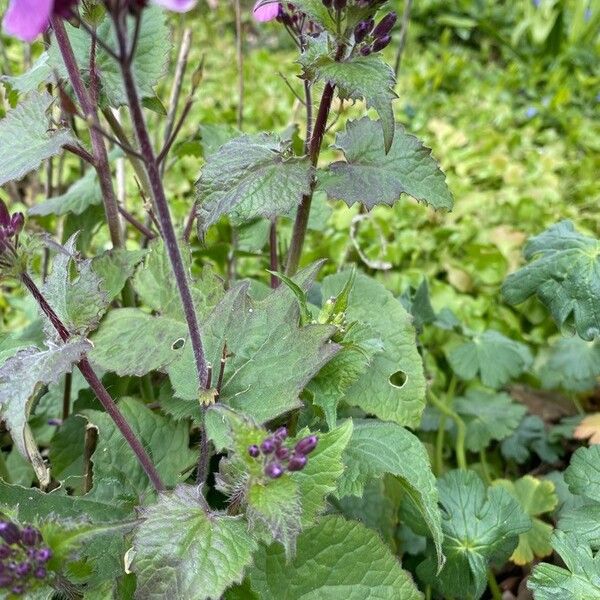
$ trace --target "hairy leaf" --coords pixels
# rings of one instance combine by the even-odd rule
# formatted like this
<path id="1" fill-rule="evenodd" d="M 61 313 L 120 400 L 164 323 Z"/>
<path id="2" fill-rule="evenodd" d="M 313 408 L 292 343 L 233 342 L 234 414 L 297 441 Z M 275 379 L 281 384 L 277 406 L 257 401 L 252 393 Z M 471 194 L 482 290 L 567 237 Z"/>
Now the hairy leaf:
<path id="1" fill-rule="evenodd" d="M 255 554 L 255 565 L 248 570 L 252 589 L 263 600 L 299 599 L 306 600 L 337 600 L 342 597 L 346 600 L 387 599 L 417 600 L 423 598 L 408 575 L 377 534 L 356 521 L 347 521 L 339 516 L 326 516 L 318 524 L 302 533 L 298 539 L 296 557 L 288 564 L 281 546 L 273 545 Z"/>
<path id="2" fill-rule="evenodd" d="M 34 92 L 7 114 L 0 122 L 0 185 L 10 181 L 20 179 L 29 172 L 35 169 L 46 159 L 60 152 L 63 146 L 75 142 L 74 138 L 67 129 L 54 129 L 50 127 L 48 112 L 53 101 L 52 97 L 47 93 Z"/>
<path id="3" fill-rule="evenodd" d="M 222 215 L 227 214 L 236 222 L 246 222 L 258 217 L 274 218 L 281 215 L 286 215 L 301 203 L 303 195 L 309 194 L 312 176 L 312 169 L 308 160 L 294 157 L 288 144 L 281 141 L 277 135 L 261 133 L 253 135 L 243 135 L 226 143 L 215 153 L 209 156 L 197 184 L 197 195 L 199 203 L 198 218 L 205 229 L 217 221 Z"/>
<path id="4" fill-rule="evenodd" d="M 448 359 L 452 368 L 457 375 L 463 379 L 470 380 L 479 375 L 484 385 L 493 388 L 500 388 L 513 378 L 517 377 L 531 365 L 533 359 L 528 347 L 505 336 L 495 330 L 489 330 L 480 334 L 476 334 L 467 342 L 453 348 L 448 355 Z"/>
<path id="5" fill-rule="evenodd" d="M 480 478 L 473 471 L 451 471 L 438 481 L 440 500 L 444 513 L 442 524 L 444 535 L 443 549 L 447 560 L 440 574 L 436 576 L 433 559 L 428 559 L 416 568 L 420 577 L 444 594 L 467 600 L 474 600 L 481 597 L 486 587 L 486 571 L 492 561 L 503 562 L 510 556 L 517 545 L 518 535 L 530 529 L 531 522 L 518 503 L 508 492 L 498 486 L 486 489 Z"/>
<path id="6" fill-rule="evenodd" d="M 600 243 L 597 239 L 583 235 L 576 230 L 571 221 L 565 220 L 554 225 L 541 234 L 529 240 L 524 250 L 524 256 L 529 264 L 509 276 L 503 286 L 503 295 L 510 304 L 519 304 L 535 294 L 548 309 L 559 327 L 576 333 L 585 340 L 592 340 L 600 334 L 600 311 L 598 307 L 597 299 L 600 294 Z"/>
<path id="7" fill-rule="evenodd" d="M 376 420 L 355 420 L 352 437 L 344 453 L 345 471 L 338 487 L 338 497 L 349 495 L 362 496 L 365 486 L 371 479 L 381 478 L 387 473 L 398 477 L 404 490 L 410 497 L 425 521 L 436 546 L 439 565 L 443 564 L 441 519 L 438 507 L 438 495 L 428 455 L 423 445 L 415 435 L 394 423 L 386 423 Z"/>
<path id="8" fill-rule="evenodd" d="M 66 372 L 70 372 L 74 363 L 78 362 L 91 346 L 87 341 L 74 340 L 60 346 L 49 343 L 47 350 L 40 350 L 34 347 L 22 350 L 5 362 L 0 368 L 0 413 L 10 432 L 13 440 L 20 453 L 31 462 L 41 485 L 47 485 L 50 480 L 48 470 L 41 456 L 28 423 L 33 403 L 40 386 L 55 382 Z"/>
<path id="9" fill-rule="evenodd" d="M 395 125 L 396 131 L 392 145 L 387 152 L 384 146 L 379 123 L 364 117 L 356 121 L 349 121 L 345 132 L 337 134 L 335 147 L 343 152 L 346 160 L 332 163 L 321 178 L 321 185 L 330 198 L 343 200 L 350 206 L 358 202 L 371 209 L 378 204 L 392 205 L 405 193 L 422 202 L 436 209 L 451 209 L 453 205 L 453 198 L 447 186 L 444 175 L 431 153 L 416 137 L 406 133 L 400 124 Z"/>
<path id="10" fill-rule="evenodd" d="M 350 294 L 346 317 L 350 322 L 357 321 L 366 324 L 383 342 L 383 351 L 375 355 L 369 368 L 346 391 L 343 399 L 348 405 L 357 406 L 381 419 L 412 427 L 418 426 L 425 403 L 425 383 L 421 358 L 417 350 L 414 330 L 410 317 L 402 305 L 383 285 L 364 275 L 358 275 Z M 324 297 L 336 296 L 349 278 L 346 272 L 324 278 L 322 289 Z M 404 382 L 398 381 L 395 376 L 399 376 Z"/>
<path id="11" fill-rule="evenodd" d="M 233 517 L 211 512 L 199 489 L 181 485 L 173 491 L 161 494 L 157 503 L 144 510 L 141 523 L 135 535 L 134 542 L 135 554 L 132 567 L 137 576 L 136 598 L 147 600 L 162 600 L 167 596 L 183 600 L 205 600 L 219 598 L 229 586 L 242 581 L 245 568 L 250 564 L 257 545 L 248 532 L 246 524 L 240 517 Z"/>

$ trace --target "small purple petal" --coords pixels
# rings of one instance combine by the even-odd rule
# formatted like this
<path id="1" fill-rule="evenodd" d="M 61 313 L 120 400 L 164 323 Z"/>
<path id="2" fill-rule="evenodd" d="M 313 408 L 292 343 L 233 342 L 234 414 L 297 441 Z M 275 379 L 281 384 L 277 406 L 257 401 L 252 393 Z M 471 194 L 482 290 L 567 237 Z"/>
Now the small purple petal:
<path id="1" fill-rule="evenodd" d="M 38 567 L 34 572 L 34 576 L 39 579 L 43 579 L 46 577 L 47 573 L 45 567 Z"/>
<path id="2" fill-rule="evenodd" d="M 183 12 L 187 12 L 196 6 L 197 0 L 152 0 L 154 4 L 159 5 L 170 10 L 183 13 Z"/>
<path id="3" fill-rule="evenodd" d="M 3 27 L 5 32 L 24 41 L 30 42 L 47 29 L 54 5 L 54 0 L 12 0 L 3 20 Z"/>
<path id="4" fill-rule="evenodd" d="M 263 22 L 267 22 L 273 20 L 278 16 L 279 12 L 279 3 L 277 2 L 266 0 L 258 0 L 255 4 L 253 10 L 253 16 L 256 21 Z"/>
<path id="5" fill-rule="evenodd" d="M 256 445 L 252 445 L 248 447 L 248 454 L 253 458 L 257 458 L 260 454 L 260 450 L 258 446 Z"/>
<path id="6" fill-rule="evenodd" d="M 36 552 L 36 559 L 42 562 L 47 562 L 52 556 L 52 552 L 50 548 L 42 548 Z"/>
<path id="7" fill-rule="evenodd" d="M 272 453 L 276 449 L 276 445 L 274 440 L 270 438 L 266 438 L 262 443 L 260 447 L 263 452 L 263 453 L 268 454 Z"/>
<path id="8" fill-rule="evenodd" d="M 13 544 L 19 541 L 20 537 L 20 532 L 18 527 L 14 523 L 4 521 L 0 523 L 0 536 L 9 544 Z"/>
<path id="9" fill-rule="evenodd" d="M 284 471 L 281 465 L 277 463 L 270 463 L 264 468 L 265 475 L 273 479 L 280 478 Z"/>
<path id="10" fill-rule="evenodd" d="M 296 444 L 295 449 L 296 453 L 304 455 L 308 454 L 314 450 L 317 444 L 318 440 L 317 436 L 311 435 L 302 439 Z"/>
<path id="11" fill-rule="evenodd" d="M 288 448 L 284 447 L 280 447 L 276 449 L 275 454 L 277 458 L 281 460 L 285 460 L 289 458 L 290 454 L 290 452 Z"/>
<path id="12" fill-rule="evenodd" d="M 305 466 L 307 462 L 307 456 L 300 454 L 295 454 L 289 461 L 287 468 L 288 468 L 288 471 L 298 471 L 302 470 Z"/>

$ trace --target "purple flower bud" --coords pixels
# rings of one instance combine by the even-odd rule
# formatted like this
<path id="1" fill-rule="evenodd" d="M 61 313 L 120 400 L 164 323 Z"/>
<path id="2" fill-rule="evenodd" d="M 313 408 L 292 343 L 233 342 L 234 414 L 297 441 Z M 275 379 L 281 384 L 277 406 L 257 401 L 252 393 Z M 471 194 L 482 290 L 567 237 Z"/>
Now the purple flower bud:
<path id="1" fill-rule="evenodd" d="M 375 39 L 372 46 L 373 48 L 373 52 L 377 52 L 381 50 L 387 46 L 391 41 L 391 35 L 388 35 Z"/>
<path id="2" fill-rule="evenodd" d="M 52 552 L 50 548 L 45 547 L 38 550 L 36 554 L 36 558 L 41 562 L 47 562 L 52 556 Z"/>
<path id="3" fill-rule="evenodd" d="M 303 469 L 307 463 L 307 457 L 302 454 L 294 454 L 288 463 L 287 467 L 288 471 L 299 471 Z"/>
<path id="4" fill-rule="evenodd" d="M 360 48 L 360 54 L 363 56 L 367 56 L 372 53 L 372 47 L 370 46 L 364 46 Z"/>
<path id="5" fill-rule="evenodd" d="M 10 214 L 7 208 L 5 203 L 0 199 L 0 227 L 8 228 L 10 226 L 11 220 Z"/>
<path id="6" fill-rule="evenodd" d="M 282 467 L 279 463 L 269 463 L 264 470 L 265 475 L 273 479 L 280 478 L 284 471 Z"/>
<path id="7" fill-rule="evenodd" d="M 296 454 L 300 454 L 305 455 L 311 453 L 315 448 L 317 444 L 318 440 L 317 435 L 311 435 L 302 439 L 296 444 L 295 449 Z"/>
<path id="8" fill-rule="evenodd" d="M 348 0 L 333 0 L 333 6 L 336 11 L 340 11 L 344 9 L 346 7 L 347 1 Z"/>
<path id="9" fill-rule="evenodd" d="M 12 576 L 8 574 L 0 574 L 0 588 L 5 588 L 11 585 L 13 580 Z"/>
<path id="10" fill-rule="evenodd" d="M 3 520 L 0 524 L 0 536 L 9 544 L 13 544 L 19 541 L 20 535 L 19 528 L 14 524 Z"/>
<path id="11" fill-rule="evenodd" d="M 41 535 L 39 531 L 35 527 L 27 526 L 22 529 L 21 535 L 21 539 L 24 545 L 29 546 L 33 546 L 37 544 L 42 540 Z"/>
<path id="12" fill-rule="evenodd" d="M 12 235 L 18 234 L 22 230 L 24 223 L 24 216 L 22 212 L 18 212 L 13 214 L 11 219 L 10 230 Z"/>
<path id="13" fill-rule="evenodd" d="M 0 559 L 4 559 L 9 557 L 11 555 L 12 551 L 10 547 L 6 545 L 2 544 L 4 545 L 0 545 Z"/>
<path id="14" fill-rule="evenodd" d="M 45 567 L 41 566 L 36 568 L 34 572 L 34 576 L 38 579 L 43 579 L 47 576 L 47 571 Z"/>
<path id="15" fill-rule="evenodd" d="M 373 19 L 365 20 L 358 23 L 359 24 L 355 27 L 354 34 L 354 39 L 357 44 L 363 41 L 368 34 L 369 34 L 372 29 L 373 25 Z"/>
<path id="16" fill-rule="evenodd" d="M 274 438 L 278 440 L 285 440 L 288 436 L 288 431 L 286 427 L 282 426 L 277 429 L 274 434 Z"/>
<path id="17" fill-rule="evenodd" d="M 373 36 L 376 38 L 380 38 L 388 35 L 392 29 L 397 19 L 396 13 L 392 11 L 382 18 L 373 31 Z"/>
<path id="18" fill-rule="evenodd" d="M 266 438 L 262 443 L 260 447 L 263 452 L 263 453 L 268 454 L 273 453 L 276 448 L 276 446 L 275 441 L 271 438 Z"/>
<path id="19" fill-rule="evenodd" d="M 257 458 L 260 454 L 260 450 L 258 446 L 256 445 L 250 445 L 248 448 L 248 454 L 253 458 Z"/>
<path id="20" fill-rule="evenodd" d="M 15 572 L 18 577 L 24 577 L 28 575 L 31 569 L 31 565 L 28 562 L 24 562 L 17 565 Z"/>
<path id="21" fill-rule="evenodd" d="M 22 584 L 18 584 L 13 587 L 11 591 L 13 595 L 21 595 L 24 593 L 25 589 L 25 588 Z"/>
<path id="22" fill-rule="evenodd" d="M 281 460 L 285 460 L 289 458 L 290 454 L 290 452 L 288 448 L 282 446 L 278 448 L 277 448 L 275 452 L 276 457 Z"/>

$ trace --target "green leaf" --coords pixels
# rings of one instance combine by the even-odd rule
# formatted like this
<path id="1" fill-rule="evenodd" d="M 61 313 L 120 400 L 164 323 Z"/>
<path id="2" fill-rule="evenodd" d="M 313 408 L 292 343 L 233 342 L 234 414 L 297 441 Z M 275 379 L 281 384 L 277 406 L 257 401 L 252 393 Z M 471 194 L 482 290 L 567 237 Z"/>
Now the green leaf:
<path id="1" fill-rule="evenodd" d="M 588 448 L 580 447 L 572 456 L 570 465 L 565 472 L 564 478 L 571 492 L 585 497 L 596 502 L 600 502 L 600 445 L 594 445 Z"/>
<path id="2" fill-rule="evenodd" d="M 77 238 L 76 233 L 65 243 L 64 248 L 56 254 L 53 262 L 52 271 L 41 288 L 42 293 L 69 332 L 73 335 L 85 336 L 97 327 L 101 317 L 111 301 L 107 292 L 103 287 L 101 279 L 94 269 L 92 259 L 80 260 L 75 246 Z M 54 327 L 46 321 L 46 329 L 49 336 L 56 337 Z M 72 269 L 76 270 L 76 276 L 72 275 Z"/>
<path id="3" fill-rule="evenodd" d="M 571 221 L 565 220 L 554 225 L 541 234 L 529 240 L 524 250 L 524 256 L 529 264 L 509 276 L 505 282 L 502 289 L 505 299 L 511 304 L 519 304 L 535 294 L 547 308 L 560 328 L 575 332 L 585 340 L 592 340 L 600 334 L 600 312 L 597 308 L 597 298 L 600 293 L 600 243 L 597 239 L 580 234 L 574 227 Z"/>
<path id="4" fill-rule="evenodd" d="M 248 283 L 240 283 L 229 291 L 214 309 L 202 321 L 202 336 L 207 358 L 213 365 L 219 365 L 225 343 L 230 356 L 225 363 L 223 383 L 219 401 L 234 408 L 239 408 L 261 423 L 300 406 L 299 395 L 307 383 L 338 350 L 338 346 L 328 341 L 336 329 L 332 326 L 316 324 L 300 327 L 297 301 L 293 293 L 283 285 L 257 303 L 248 296 Z M 193 355 L 185 322 L 174 318 L 150 316 L 137 309 L 112 310 L 94 338 L 95 347 L 90 357 L 101 367 L 121 375 L 141 375 L 152 370 L 167 371 L 177 397 L 198 403 L 198 385 Z M 294 280 L 305 289 L 311 285 L 319 264 L 300 273 Z"/>
<path id="5" fill-rule="evenodd" d="M 562 532 L 575 536 L 580 544 L 588 545 L 594 550 L 600 549 L 600 503 L 585 502 L 582 506 L 565 507 L 561 510 L 559 520 L 557 526 Z"/>
<path id="6" fill-rule="evenodd" d="M 53 478 L 72 488 L 81 488 L 84 472 L 83 450 L 86 426 L 86 420 L 79 415 L 71 414 L 60 426 L 51 441 L 49 456 Z"/>
<path id="7" fill-rule="evenodd" d="M 334 147 L 342 151 L 346 160 L 332 163 L 327 170 L 320 175 L 321 186 L 331 199 L 342 199 L 350 206 L 358 202 L 363 204 L 369 210 L 378 204 L 393 205 L 405 193 L 422 202 L 436 209 L 453 209 L 453 199 L 446 183 L 444 174 L 431 154 L 431 150 L 427 148 L 415 137 L 406 133 L 401 125 L 397 123 L 393 142 L 387 152 L 384 146 L 379 123 L 364 116 L 361 120 L 348 122 L 346 131 L 337 135 Z"/>
<path id="8" fill-rule="evenodd" d="M 403 490 L 410 497 L 425 521 L 435 544 L 439 565 L 443 565 L 441 519 L 438 507 L 438 495 L 427 451 L 418 438 L 410 432 L 394 423 L 386 423 L 376 420 L 354 420 L 354 433 L 344 453 L 345 472 L 338 486 L 338 497 L 349 495 L 362 496 L 366 483 L 375 478 L 381 478 L 387 473 L 399 478 Z"/>
<path id="9" fill-rule="evenodd" d="M 335 32 L 335 22 L 329 10 L 326 8 L 321 0 L 293 0 L 291 3 L 301 12 L 307 15 L 312 20 L 318 23 L 333 33 Z"/>
<path id="10" fill-rule="evenodd" d="M 80 215 L 91 206 L 100 204 L 102 201 L 102 194 L 95 169 L 89 169 L 83 177 L 70 186 L 65 193 L 46 200 L 35 205 L 28 210 L 28 214 L 32 216 L 61 215 L 70 213 Z"/>
<path id="11" fill-rule="evenodd" d="M 544 461 L 548 463 L 553 463 L 559 461 L 561 449 L 558 445 L 549 443 L 548 434 L 544 422 L 538 415 L 526 415 L 522 420 L 516 430 L 508 437 L 503 439 L 501 443 L 501 450 L 502 454 L 506 459 L 513 460 L 519 464 L 523 464 L 529 460 L 533 451 Z"/>
<path id="12" fill-rule="evenodd" d="M 589 546 L 583 545 L 577 537 L 556 530 L 552 537 L 552 545 L 564 562 L 567 568 L 544 563 L 537 564 L 528 580 L 528 588 L 533 591 L 536 600 L 585 600 L 600 597 L 600 553 L 593 554 Z"/>
<path id="13" fill-rule="evenodd" d="M 130 251 L 118 248 L 107 251 L 97 256 L 92 259 L 92 266 L 93 270 L 101 279 L 101 285 L 108 297 L 108 301 L 112 302 L 122 290 L 126 282 L 133 274 L 136 267 L 143 259 L 147 252 L 146 250 L 134 250 Z"/>
<path id="14" fill-rule="evenodd" d="M 533 359 L 528 347 L 505 336 L 495 330 L 489 330 L 479 334 L 476 334 L 468 341 L 451 349 L 447 356 L 452 368 L 457 375 L 465 380 L 470 380 L 479 375 L 484 385 L 493 388 L 500 388 L 513 378 L 517 377 L 531 365 Z"/>
<path id="15" fill-rule="evenodd" d="M 385 63 L 379 54 L 375 53 L 365 56 L 359 54 L 337 61 L 334 56 L 319 39 L 311 43 L 305 54 L 301 57 L 300 61 L 304 68 L 304 77 L 317 81 L 322 80 L 337 86 L 339 98 L 354 100 L 365 98 L 368 107 L 374 108 L 379 115 L 381 128 L 377 133 L 383 133 L 383 155 L 389 152 L 394 138 L 395 128 L 392 101 L 397 97 L 393 89 L 395 81 L 394 73 L 390 66 Z"/>
<path id="16" fill-rule="evenodd" d="M 482 389 L 470 388 L 465 395 L 454 400 L 453 405 L 454 410 L 462 417 L 466 425 L 466 446 L 470 451 L 477 452 L 484 449 L 494 440 L 501 441 L 515 431 L 527 410 L 523 405 L 514 402 L 510 396 L 505 393 Z"/>
<path id="17" fill-rule="evenodd" d="M 209 156 L 197 183 L 198 217 L 204 229 L 216 222 L 222 215 L 227 214 L 236 222 L 246 222 L 258 217 L 274 218 L 281 215 L 286 215 L 301 203 L 303 196 L 309 193 L 312 179 L 312 169 L 308 159 L 293 156 L 289 143 L 282 142 L 277 135 L 261 133 L 253 135 L 243 135 L 226 143 L 215 153 Z"/>
<path id="18" fill-rule="evenodd" d="M 39 350 L 33 347 L 20 351 L 4 363 L 0 368 L 0 411 L 13 440 L 20 453 L 31 462 L 38 478 L 43 486 L 50 482 L 49 472 L 39 451 L 28 423 L 33 403 L 41 386 L 57 381 L 65 373 L 71 371 L 73 364 L 78 362 L 90 347 L 88 341 L 74 340 L 61 345 L 49 344 L 47 350 Z"/>
<path id="19" fill-rule="evenodd" d="M 17 76 L 10 76 L 6 75 L 0 76 L 0 81 L 8 84 L 14 90 L 22 94 L 26 94 L 38 88 L 40 84 L 46 81 L 50 75 L 50 69 L 48 65 L 49 57 L 49 52 L 43 52 L 33 64 L 29 70 L 22 74 Z"/>
<path id="20" fill-rule="evenodd" d="M 415 331 L 409 315 L 398 300 L 381 284 L 364 275 L 357 275 L 350 297 L 346 317 L 349 322 L 357 321 L 366 325 L 383 343 L 383 351 L 373 357 L 370 367 L 345 391 L 344 402 L 352 406 L 358 406 L 368 413 L 373 414 L 383 420 L 388 420 L 411 427 L 418 427 L 425 402 L 425 384 L 422 362 L 416 346 Z M 324 278 L 322 286 L 323 297 L 337 296 L 348 279 L 347 272 Z M 396 377 L 405 380 L 401 384 Z"/>
<path id="21" fill-rule="evenodd" d="M 510 556 L 517 545 L 518 535 L 530 529 L 531 522 L 518 503 L 508 492 L 499 487 L 485 488 L 484 484 L 474 472 L 454 470 L 438 480 L 440 500 L 444 513 L 442 524 L 444 535 L 443 550 L 447 560 L 438 576 L 431 557 L 418 566 L 416 573 L 442 594 L 468 600 L 481 598 L 486 586 L 486 571 L 492 561 L 502 563 Z"/>
<path id="22" fill-rule="evenodd" d="M 276 544 L 261 550 L 255 555 L 255 565 L 248 570 L 252 589 L 263 600 L 301 599 L 306 600 L 361 600 L 378 598 L 391 600 L 395 599 L 410 600 L 422 599 L 409 574 L 403 571 L 397 559 L 393 556 L 377 534 L 357 522 L 347 521 L 339 516 L 326 516 L 318 524 L 298 536 L 296 557 L 288 563 L 282 548 Z"/>
<path id="23" fill-rule="evenodd" d="M 94 485 L 88 497 L 108 501 L 119 498 L 130 498 L 136 501 L 151 494 L 153 489 L 145 472 L 140 465 L 128 444 L 107 413 L 94 410 L 85 410 L 81 412 L 99 431 L 97 447 L 92 457 Z M 189 425 L 185 422 L 176 422 L 169 418 L 153 412 L 141 402 L 132 398 L 123 398 L 119 403 L 119 409 L 137 436 L 142 442 L 166 486 L 173 486 L 182 479 L 182 474 L 190 470 L 197 463 L 197 453 L 189 448 Z"/>
<path id="24" fill-rule="evenodd" d="M 188 486 L 180 486 L 173 491 L 161 494 L 157 503 L 144 510 L 143 519 L 135 535 L 134 544 L 135 555 L 132 566 L 138 580 L 136 598 L 147 600 L 162 600 L 168 596 L 182 600 L 204 600 L 219 598 L 229 586 L 242 581 L 246 567 L 252 562 L 252 555 L 258 544 L 251 537 L 243 520 L 239 517 L 233 517 L 211 512 L 199 489 Z"/>
<path id="25" fill-rule="evenodd" d="M 37 168 L 46 159 L 59 153 L 64 145 L 76 142 L 69 131 L 61 128 L 55 129 L 50 127 L 48 112 L 53 101 L 52 97 L 47 92 L 41 93 L 33 92 L 25 100 L 12 110 L 0 122 L 0 185 L 10 181 L 20 179 L 29 172 Z"/>
<path id="26" fill-rule="evenodd" d="M 550 540 L 553 527 L 537 517 L 543 514 L 553 511 L 558 503 L 558 499 L 555 491 L 554 484 L 550 481 L 543 481 L 528 475 L 514 481 L 503 479 L 494 481 L 493 486 L 500 486 L 513 496 L 520 504 L 524 512 L 531 518 L 532 526 L 530 530 L 519 535 L 519 543 L 510 558 L 516 565 L 525 565 L 532 562 L 536 558 L 542 558 L 552 553 L 552 547 Z"/>

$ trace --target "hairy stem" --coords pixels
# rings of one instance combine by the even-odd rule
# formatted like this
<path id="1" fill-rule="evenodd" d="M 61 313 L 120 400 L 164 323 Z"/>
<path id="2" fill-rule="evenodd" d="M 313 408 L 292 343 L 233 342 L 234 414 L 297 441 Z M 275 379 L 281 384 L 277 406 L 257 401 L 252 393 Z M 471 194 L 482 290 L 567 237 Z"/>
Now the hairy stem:
<path id="1" fill-rule="evenodd" d="M 276 289 L 279 285 L 280 281 L 278 277 L 273 272 L 279 271 L 279 261 L 277 243 L 277 222 L 275 218 L 270 226 L 270 266 L 271 274 L 270 285 L 272 289 Z"/>
<path id="2" fill-rule="evenodd" d="M 95 168 L 97 172 L 103 200 L 107 223 L 109 228 L 111 240 L 114 247 L 118 248 L 123 246 L 123 239 L 117 201 L 114 191 L 106 147 L 99 129 L 100 125 L 95 105 L 82 80 L 73 50 L 61 17 L 54 17 L 52 23 L 58 47 L 60 51 L 70 80 L 85 117 L 91 121 L 90 134 Z"/>
<path id="3" fill-rule="evenodd" d="M 128 56 L 128 45 L 124 19 L 116 15 L 114 19 L 121 56 L 120 65 L 132 121 L 140 151 L 143 157 L 148 179 L 162 234 L 175 277 L 190 335 L 199 381 L 199 388 L 205 388 L 207 379 L 207 366 L 198 323 L 187 274 L 182 258 L 160 174 L 159 168 L 146 125 L 131 66 L 131 62 Z"/>
<path id="4" fill-rule="evenodd" d="M 65 376 L 63 395 L 62 420 L 64 421 L 68 418 L 70 411 L 71 396 L 72 384 L 72 373 L 67 373 Z"/>
<path id="5" fill-rule="evenodd" d="M 119 410 L 116 404 L 92 368 L 86 357 L 78 362 L 77 366 L 102 405 L 113 421 L 131 448 L 156 490 L 161 491 L 165 489 L 159 474 L 143 446 Z M 27 273 L 23 272 L 21 276 L 22 282 L 32 295 L 59 335 L 63 342 L 69 341 L 71 337 L 70 333 L 49 304 L 37 286 Z"/>

